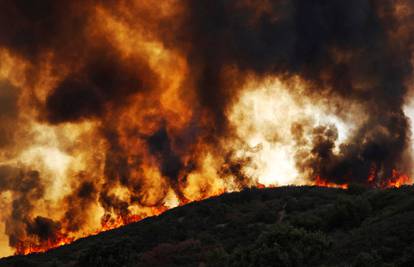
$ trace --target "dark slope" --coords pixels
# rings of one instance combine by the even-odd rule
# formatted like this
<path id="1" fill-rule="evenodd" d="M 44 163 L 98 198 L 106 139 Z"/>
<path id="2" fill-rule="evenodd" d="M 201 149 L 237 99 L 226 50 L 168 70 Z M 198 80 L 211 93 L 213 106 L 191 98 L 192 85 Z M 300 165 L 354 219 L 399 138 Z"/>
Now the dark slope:
<path id="1" fill-rule="evenodd" d="M 270 189 L 252 189 L 224 195 L 170 210 L 162 215 L 78 241 L 70 245 L 41 254 L 25 256 L 11 257 L 0 260 L 0 266 L 16 266 L 20 267 L 41 266 L 179 266 L 414 266 L 414 187 L 382 190 L 367 190 L 361 187 L 353 186 L 347 190 L 312 187 L 285 187 Z"/>

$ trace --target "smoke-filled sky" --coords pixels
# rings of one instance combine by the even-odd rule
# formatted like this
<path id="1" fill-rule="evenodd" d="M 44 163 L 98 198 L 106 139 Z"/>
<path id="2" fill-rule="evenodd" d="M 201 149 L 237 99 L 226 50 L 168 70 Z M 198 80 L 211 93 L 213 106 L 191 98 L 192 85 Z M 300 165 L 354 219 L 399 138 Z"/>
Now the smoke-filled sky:
<path id="1" fill-rule="evenodd" d="M 412 174 L 411 115 L 414 109 L 412 102 L 413 3 L 409 0 L 240 0 L 225 0 L 106 1 L 0 0 L 0 209 L 0 256 L 27 252 L 28 247 L 36 250 L 65 243 L 77 238 L 158 214 L 168 208 L 245 187 L 314 184 L 316 180 L 339 185 L 358 183 L 381 187 Z"/>

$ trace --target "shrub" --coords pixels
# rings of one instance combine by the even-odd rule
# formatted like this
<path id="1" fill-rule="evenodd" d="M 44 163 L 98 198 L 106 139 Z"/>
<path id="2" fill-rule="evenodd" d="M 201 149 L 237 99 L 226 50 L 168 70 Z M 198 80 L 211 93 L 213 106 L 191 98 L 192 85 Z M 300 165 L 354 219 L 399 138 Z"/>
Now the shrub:
<path id="1" fill-rule="evenodd" d="M 250 246 L 236 248 L 227 261 L 229 266 L 243 266 L 247 267 L 254 266 L 290 266 L 294 267 L 305 266 L 313 266 L 325 256 L 329 248 L 331 243 L 323 233 L 319 232 L 312 233 L 299 228 L 295 228 L 289 225 L 283 224 L 275 224 L 270 230 L 260 235 L 258 239 Z"/>
<path id="2" fill-rule="evenodd" d="M 328 211 L 327 218 L 327 225 L 328 229 L 333 229 L 339 227 L 343 227 L 349 229 L 360 225 L 364 219 L 370 215 L 372 208 L 370 204 L 366 199 L 359 197 L 353 199 L 341 197 L 342 198 L 338 198 L 333 207 Z"/>

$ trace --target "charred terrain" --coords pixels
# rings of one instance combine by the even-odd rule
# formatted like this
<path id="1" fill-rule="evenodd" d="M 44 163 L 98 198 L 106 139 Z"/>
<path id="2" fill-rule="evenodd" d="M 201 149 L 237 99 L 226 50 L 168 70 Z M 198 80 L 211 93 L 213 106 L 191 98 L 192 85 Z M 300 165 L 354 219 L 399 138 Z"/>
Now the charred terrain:
<path id="1" fill-rule="evenodd" d="M 11 257 L 0 260 L 0 266 L 9 267 L 95 266 L 99 267 L 126 266 L 312 266 L 414 266 L 414 188 L 410 186 L 390 189 L 370 189 L 354 185 L 345 190 L 319 187 L 284 187 L 269 189 L 247 189 L 241 192 L 226 194 L 170 210 L 161 215 L 93 236 L 79 240 L 71 244 L 44 253 Z"/>

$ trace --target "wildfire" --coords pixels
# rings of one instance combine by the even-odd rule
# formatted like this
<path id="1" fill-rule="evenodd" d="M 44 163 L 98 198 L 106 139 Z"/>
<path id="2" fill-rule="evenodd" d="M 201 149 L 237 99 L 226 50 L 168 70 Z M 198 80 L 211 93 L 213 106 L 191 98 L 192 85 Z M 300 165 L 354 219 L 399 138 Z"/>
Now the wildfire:
<path id="1" fill-rule="evenodd" d="M 45 241 L 35 242 L 27 240 L 25 241 L 19 241 L 16 246 L 15 255 L 25 255 L 33 253 L 38 253 L 45 252 L 51 249 L 59 247 L 73 242 L 78 238 L 68 236 L 61 233 L 59 233 L 57 237 L 53 239 L 49 239 Z M 111 230 L 132 223 L 139 221 L 149 216 L 133 214 L 125 216 L 118 216 L 114 218 L 109 214 L 106 215 L 101 218 L 101 228 L 91 232 L 89 235 L 95 235 L 105 231 Z M 402 186 L 411 184 L 411 179 L 406 175 L 397 173 L 399 171 L 394 170 L 390 179 L 388 179 L 386 183 L 381 184 L 381 188 L 398 188 Z M 318 176 L 317 176 L 314 182 L 315 186 L 325 187 L 347 189 L 349 184 L 338 184 L 330 182 Z M 151 216 L 156 216 L 161 214 L 170 208 L 162 204 L 160 207 L 151 207 Z M 267 188 L 274 188 L 278 185 L 266 185 L 259 183 L 255 186 L 260 189 Z M 182 199 L 179 204 L 181 206 L 189 203 L 193 201 L 186 199 Z M 225 193 L 225 189 L 215 194 L 210 195 L 210 197 L 220 195 Z M 374 179 L 372 178 L 373 174 L 371 173 L 367 181 L 371 183 Z M 203 199 L 193 200 L 195 201 L 199 201 Z"/>
<path id="2" fill-rule="evenodd" d="M 322 187 L 340 188 L 345 189 L 349 188 L 348 187 L 348 184 L 336 184 L 328 181 L 324 179 L 319 176 L 317 176 L 314 182 L 314 185 Z"/>
<path id="3" fill-rule="evenodd" d="M 51 249 L 72 243 L 79 238 L 69 237 L 63 234 L 59 233 L 58 237 L 44 241 L 37 242 L 32 240 L 23 241 L 19 241 L 16 247 L 15 251 L 15 255 L 25 255 L 33 253 L 38 253 L 45 252 Z M 136 215 L 120 216 L 113 218 L 109 215 L 102 217 L 101 224 L 101 228 L 91 232 L 84 236 L 89 236 L 96 235 L 100 233 L 114 229 L 132 223 L 137 222 L 145 218 L 145 216 Z M 153 212 L 152 217 L 160 214 L 167 210 L 167 207 L 161 206 L 163 207 L 151 209 Z"/>
<path id="4" fill-rule="evenodd" d="M 410 177 L 404 174 L 400 174 L 397 170 L 393 170 L 391 178 L 382 183 L 382 187 L 389 188 L 394 188 L 392 187 L 398 188 L 404 185 L 411 185 L 412 183 L 412 181 Z"/>
<path id="5" fill-rule="evenodd" d="M 375 171 L 371 171 L 367 179 L 368 184 L 372 185 L 373 187 L 386 188 L 398 188 L 405 185 L 412 185 L 413 183 L 411 178 L 407 175 L 399 173 L 395 168 L 392 172 L 392 176 L 384 181 L 381 182 L 376 185 L 375 182 L 375 178 L 376 176 Z M 320 176 L 316 176 L 316 178 L 314 182 L 314 185 L 323 187 L 327 187 L 347 189 L 349 185 L 347 184 L 338 184 L 330 182 L 325 179 L 321 178 Z"/>
<path id="6" fill-rule="evenodd" d="M 69 244 L 80 238 L 70 237 L 66 235 L 61 233 L 57 233 L 57 237 L 43 241 L 44 240 L 30 240 L 20 241 L 16 244 L 15 249 L 15 255 L 26 255 L 34 253 L 40 253 L 45 252 L 54 248 Z M 124 226 L 132 223 L 137 222 L 147 217 L 152 216 L 156 216 L 161 214 L 169 209 L 166 205 L 162 205 L 159 207 L 151 207 L 151 215 L 143 215 L 131 214 L 124 216 L 118 216 L 114 218 L 109 214 L 103 216 L 101 220 L 101 228 L 95 230 L 85 235 L 86 236 L 92 236 L 97 234 Z M 187 204 L 191 202 L 190 200 L 184 200 L 180 202 L 180 206 Z"/>
<path id="7" fill-rule="evenodd" d="M 45 241 L 36 242 L 30 241 L 19 241 L 15 247 L 15 255 L 26 255 L 34 253 L 38 253 L 45 252 L 51 249 L 72 243 L 75 239 L 76 238 L 66 236 L 62 234 L 59 234 L 59 236 L 53 239 L 49 239 Z"/>
<path id="8" fill-rule="evenodd" d="M 410 116 L 407 111 L 412 49 L 411 12 L 409 1 L 395 9 L 378 5 L 355 4 L 345 9 L 335 1 L 290 4 L 285 1 L 174 1 L 86 1 L 81 5 L 73 1 L 61 0 L 24 5 L 17 1 L 0 1 L 0 210 L 1 241 L 11 248 L 0 248 L 0 256 L 9 255 L 13 249 L 19 254 L 40 252 L 162 213 L 173 207 L 246 188 L 265 188 L 290 185 L 312 185 L 347 189 L 349 180 L 377 188 L 399 187 L 411 183 Z M 364 11 L 355 20 L 354 7 Z M 331 17 L 341 17 L 345 26 L 341 25 Z M 321 29 L 321 22 L 329 24 Z"/>
<path id="9" fill-rule="evenodd" d="M 115 218 L 112 218 L 110 214 L 109 214 L 102 216 L 101 223 L 101 229 L 99 229 L 93 232 L 92 235 L 98 234 L 101 232 L 111 230 L 132 223 L 137 222 L 149 216 L 135 214 L 131 214 L 126 216 L 119 216 Z M 167 206 L 162 205 L 159 207 L 152 207 L 151 210 L 150 216 L 157 216 L 168 210 Z"/>

